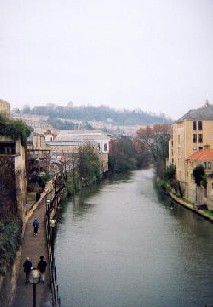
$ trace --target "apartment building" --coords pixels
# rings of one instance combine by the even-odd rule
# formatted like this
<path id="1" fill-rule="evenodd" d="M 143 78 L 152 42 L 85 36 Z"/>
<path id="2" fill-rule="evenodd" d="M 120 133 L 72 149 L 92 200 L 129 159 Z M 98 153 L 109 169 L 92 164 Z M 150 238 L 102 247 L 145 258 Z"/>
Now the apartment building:
<path id="1" fill-rule="evenodd" d="M 187 160 L 196 152 L 200 150 L 209 149 L 213 149 L 213 106 L 207 102 L 202 107 L 188 111 L 185 115 L 175 122 L 172 126 L 172 136 L 169 143 L 169 164 L 174 164 L 176 167 L 176 178 L 180 183 L 185 196 L 186 197 L 190 197 L 189 186 L 189 174 Z"/>

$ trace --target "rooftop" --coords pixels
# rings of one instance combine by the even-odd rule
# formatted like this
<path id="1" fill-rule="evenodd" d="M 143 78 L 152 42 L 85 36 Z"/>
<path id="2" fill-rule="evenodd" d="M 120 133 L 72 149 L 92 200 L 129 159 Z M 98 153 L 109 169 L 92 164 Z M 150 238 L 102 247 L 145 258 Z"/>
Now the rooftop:
<path id="1" fill-rule="evenodd" d="M 94 141 L 107 140 L 110 138 L 104 132 L 97 130 L 60 130 L 58 134 L 55 139 L 55 142 L 59 142 L 84 141 Z"/>
<path id="2" fill-rule="evenodd" d="M 213 120 L 213 105 L 208 102 L 208 99 L 203 106 L 199 108 L 190 110 L 182 117 L 178 120 L 176 121 L 179 122 L 185 120 Z"/>
<path id="3" fill-rule="evenodd" d="M 204 150 L 200 150 L 195 152 L 190 156 L 189 156 L 187 160 L 202 161 L 213 161 L 213 149 L 202 149 Z"/>

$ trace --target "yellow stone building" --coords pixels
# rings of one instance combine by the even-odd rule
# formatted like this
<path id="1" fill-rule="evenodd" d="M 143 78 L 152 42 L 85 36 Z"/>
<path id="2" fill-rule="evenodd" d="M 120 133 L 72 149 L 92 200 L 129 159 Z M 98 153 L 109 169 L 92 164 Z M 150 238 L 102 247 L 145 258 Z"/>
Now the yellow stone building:
<path id="1" fill-rule="evenodd" d="M 203 149 L 195 152 L 186 160 L 187 178 L 187 198 L 191 201 L 196 204 L 206 204 L 208 207 L 208 209 L 213 210 L 213 155 L 213 149 Z M 199 165 L 203 165 L 205 173 L 206 174 L 207 184 L 206 188 L 205 188 L 201 185 L 200 187 L 196 187 L 193 176 L 193 169 Z"/>
<path id="2" fill-rule="evenodd" d="M 187 160 L 191 155 L 197 151 L 205 149 L 213 149 L 213 105 L 206 102 L 204 106 L 197 109 L 191 110 L 189 111 L 172 125 L 172 136 L 169 143 L 169 155 L 168 164 L 174 164 L 176 167 L 176 178 L 180 183 L 184 196 L 189 199 L 191 196 L 189 185 L 191 185 L 191 179 L 188 168 Z"/>
<path id="3" fill-rule="evenodd" d="M 5 101 L 0 99 L 0 114 L 2 114 L 7 117 L 10 117 L 10 105 L 9 103 Z"/>

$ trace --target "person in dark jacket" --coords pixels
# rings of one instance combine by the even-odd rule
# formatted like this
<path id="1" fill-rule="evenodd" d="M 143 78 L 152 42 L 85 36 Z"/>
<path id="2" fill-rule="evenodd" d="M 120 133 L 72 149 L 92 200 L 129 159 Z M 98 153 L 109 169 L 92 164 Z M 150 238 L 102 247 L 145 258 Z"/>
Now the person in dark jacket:
<path id="1" fill-rule="evenodd" d="M 47 265 L 47 262 L 44 258 L 44 256 L 40 256 L 40 261 L 38 263 L 38 267 L 40 274 L 41 280 L 44 284 L 45 274 L 46 269 Z"/>
<path id="2" fill-rule="evenodd" d="M 26 274 L 26 282 L 29 282 L 29 279 L 30 273 L 33 267 L 32 268 L 32 263 L 29 257 L 27 257 L 23 265 L 25 274 Z"/>
<path id="3" fill-rule="evenodd" d="M 34 236 L 37 236 L 39 226 L 39 222 L 36 218 L 33 222 Z"/>

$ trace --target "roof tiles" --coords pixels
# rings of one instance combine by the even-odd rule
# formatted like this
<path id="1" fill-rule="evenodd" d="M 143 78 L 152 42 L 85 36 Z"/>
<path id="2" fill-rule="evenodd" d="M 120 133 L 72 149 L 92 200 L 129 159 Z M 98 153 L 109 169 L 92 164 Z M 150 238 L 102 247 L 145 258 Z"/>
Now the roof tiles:
<path id="1" fill-rule="evenodd" d="M 200 150 L 195 152 L 190 156 L 186 159 L 188 160 L 201 161 L 213 161 L 213 149 L 202 149 L 204 150 Z"/>

